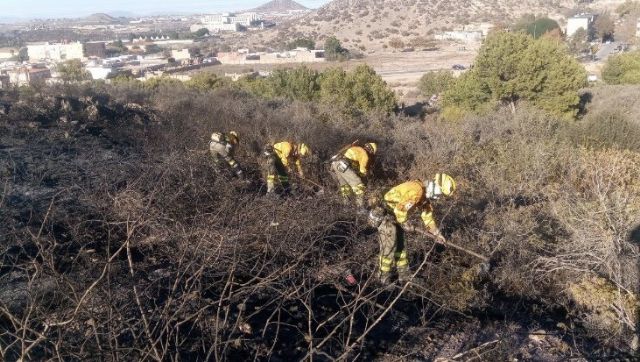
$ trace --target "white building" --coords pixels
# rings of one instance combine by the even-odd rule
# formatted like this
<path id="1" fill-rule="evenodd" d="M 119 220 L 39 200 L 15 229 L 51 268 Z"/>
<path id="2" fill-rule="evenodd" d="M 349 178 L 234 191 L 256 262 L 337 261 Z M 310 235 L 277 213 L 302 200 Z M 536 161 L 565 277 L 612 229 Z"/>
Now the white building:
<path id="1" fill-rule="evenodd" d="M 84 57 L 83 44 L 76 42 L 77 43 L 59 44 L 52 44 L 48 43 L 27 45 L 28 55 L 30 61 L 39 60 L 47 60 L 62 61 L 72 59 L 81 59 Z"/>
<path id="2" fill-rule="evenodd" d="M 435 40 L 445 40 L 470 41 L 478 41 L 482 40 L 484 36 L 483 31 L 479 30 L 475 30 L 471 31 L 462 30 L 460 31 L 450 31 L 444 32 L 440 34 L 435 35 Z"/>
<path id="3" fill-rule="evenodd" d="M 588 34 L 592 26 L 595 19 L 595 15 L 586 13 L 582 13 L 584 14 L 579 14 L 572 17 L 567 20 L 567 24 L 566 35 L 569 37 L 573 36 L 580 28 L 584 29 Z"/>
<path id="4" fill-rule="evenodd" d="M 175 50 L 175 49 L 171 51 L 171 57 L 175 59 L 177 61 L 187 60 L 192 58 L 193 54 L 193 50 L 188 48 L 186 48 L 179 50 Z"/>
<path id="5" fill-rule="evenodd" d="M 258 14 L 254 13 L 235 14 L 226 13 L 220 14 L 207 15 L 201 18 L 199 23 L 193 25 L 189 28 L 193 33 L 200 29 L 205 28 L 211 32 L 230 31 L 238 31 L 245 27 L 249 27 L 253 24 L 260 21 L 261 19 Z"/>
<path id="6" fill-rule="evenodd" d="M 116 75 L 117 71 L 113 68 L 109 66 L 99 66 L 95 65 L 97 66 L 87 66 L 86 69 L 91 75 L 93 80 L 105 80 L 110 78 Z"/>

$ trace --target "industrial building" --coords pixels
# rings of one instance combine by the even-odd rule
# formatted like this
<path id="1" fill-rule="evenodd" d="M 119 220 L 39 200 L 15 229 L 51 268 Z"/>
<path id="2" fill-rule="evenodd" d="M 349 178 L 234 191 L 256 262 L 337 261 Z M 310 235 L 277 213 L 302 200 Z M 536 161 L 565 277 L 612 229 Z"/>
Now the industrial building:
<path id="1" fill-rule="evenodd" d="M 261 21 L 261 19 L 258 14 L 254 13 L 235 14 L 227 13 L 222 14 L 216 14 L 203 16 L 200 20 L 200 22 L 191 26 L 190 31 L 195 32 L 203 28 L 204 28 L 214 33 L 225 31 L 230 31 L 235 32 L 252 26 Z"/>

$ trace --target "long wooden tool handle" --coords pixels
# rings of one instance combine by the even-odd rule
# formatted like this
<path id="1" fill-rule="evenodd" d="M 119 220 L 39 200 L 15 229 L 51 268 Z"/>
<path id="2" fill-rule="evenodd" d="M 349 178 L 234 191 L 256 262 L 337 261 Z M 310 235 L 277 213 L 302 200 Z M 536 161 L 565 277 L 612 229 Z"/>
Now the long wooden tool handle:
<path id="1" fill-rule="evenodd" d="M 449 241 L 443 242 L 434 235 L 424 230 L 416 228 L 412 228 L 408 231 L 413 231 L 427 237 L 437 243 L 446 246 L 451 247 L 455 249 L 463 252 L 467 254 L 475 257 L 485 262 L 489 262 L 489 258 L 485 256 L 450 242 Z"/>

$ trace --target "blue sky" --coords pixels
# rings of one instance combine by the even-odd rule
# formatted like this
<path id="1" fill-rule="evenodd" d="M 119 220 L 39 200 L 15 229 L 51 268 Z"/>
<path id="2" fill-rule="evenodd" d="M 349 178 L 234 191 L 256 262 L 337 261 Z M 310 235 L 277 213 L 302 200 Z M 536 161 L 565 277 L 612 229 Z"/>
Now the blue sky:
<path id="1" fill-rule="evenodd" d="M 258 6 L 270 0 L 57 0 L 0 0 L 0 17 L 32 18 L 55 17 L 79 17 L 98 12 L 126 11 L 141 14 L 146 14 L 162 12 L 191 13 L 206 13 L 247 9 Z M 328 0 L 298 0 L 299 3 L 311 8 L 316 8 L 330 1 Z"/>

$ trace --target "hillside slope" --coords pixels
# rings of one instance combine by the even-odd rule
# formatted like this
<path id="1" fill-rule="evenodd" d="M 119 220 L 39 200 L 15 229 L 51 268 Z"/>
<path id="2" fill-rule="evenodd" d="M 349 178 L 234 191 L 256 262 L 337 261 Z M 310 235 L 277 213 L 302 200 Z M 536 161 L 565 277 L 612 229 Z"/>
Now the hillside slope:
<path id="1" fill-rule="evenodd" d="M 312 355 L 321 360 L 465 360 L 474 351 L 487 361 L 634 360 L 634 325 L 638 325 L 640 238 L 640 169 L 640 127 L 633 115 L 622 114 L 639 98 L 639 87 L 598 87 L 583 123 L 559 121 L 527 107 L 447 124 L 394 115 L 387 121 L 366 117 L 348 120 L 332 104 L 272 101 L 233 91 L 201 92 L 174 85 L 147 91 L 110 83 L 102 88 L 71 89 L 75 97 L 44 87 L 39 98 L 27 92 L 0 94 L 0 319 L 2 360 L 45 360 L 67 355 L 79 360 L 169 360 L 178 355 L 184 360 L 307 360 Z M 408 179 L 423 178 L 444 167 L 460 182 L 455 196 L 433 203 L 442 231 L 451 243 L 490 257 L 488 265 L 452 247 L 438 247 L 415 232 L 406 232 L 412 284 L 381 285 L 377 280 L 379 241 L 364 218 L 340 203 L 337 184 L 319 158 L 303 162 L 307 177 L 322 184 L 328 192 L 319 194 L 296 178 L 296 193 L 267 198 L 259 166 L 260 146 L 272 139 L 305 139 L 318 156 L 328 155 L 355 139 L 377 141 L 380 146 L 369 191 L 382 190 Z M 248 176 L 247 183 L 216 167 L 206 147 L 210 131 L 236 129 L 243 138 L 236 155 Z M 358 287 L 343 283 L 347 270 L 357 277 Z M 625 130 L 610 126 L 628 119 Z M 617 148 L 601 148 L 607 140 Z"/>
<path id="2" fill-rule="evenodd" d="M 458 0 L 335 0 L 299 19 L 294 20 L 264 34 L 263 39 L 274 40 L 289 39 L 301 36 L 306 36 L 321 40 L 328 36 L 335 35 L 348 47 L 361 50 L 378 49 L 388 46 L 392 38 L 399 38 L 406 42 L 410 42 L 414 39 L 433 35 L 438 32 L 463 28 L 477 28 L 480 23 L 490 23 L 495 25 L 506 24 L 525 14 L 545 14 L 560 21 L 577 6 L 574 0 L 524 0 L 520 1 Z M 614 1 L 594 1 L 589 6 L 599 9 L 614 6 Z"/>

